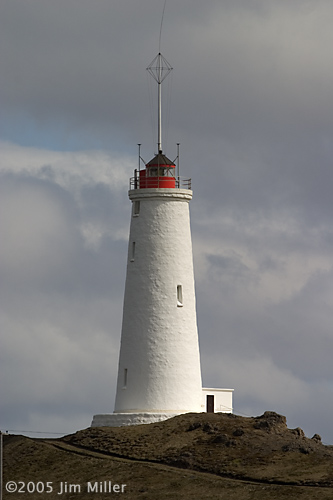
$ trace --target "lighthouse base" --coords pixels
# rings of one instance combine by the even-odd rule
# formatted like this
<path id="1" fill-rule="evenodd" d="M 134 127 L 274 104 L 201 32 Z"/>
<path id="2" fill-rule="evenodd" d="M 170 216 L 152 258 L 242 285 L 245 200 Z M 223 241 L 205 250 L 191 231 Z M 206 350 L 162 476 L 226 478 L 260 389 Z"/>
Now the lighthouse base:
<path id="1" fill-rule="evenodd" d="M 91 427 L 103 427 L 105 426 L 116 427 L 138 425 L 142 424 L 146 424 L 163 421 L 181 414 L 182 413 L 115 413 L 111 414 L 100 414 L 94 415 L 91 425 Z"/>

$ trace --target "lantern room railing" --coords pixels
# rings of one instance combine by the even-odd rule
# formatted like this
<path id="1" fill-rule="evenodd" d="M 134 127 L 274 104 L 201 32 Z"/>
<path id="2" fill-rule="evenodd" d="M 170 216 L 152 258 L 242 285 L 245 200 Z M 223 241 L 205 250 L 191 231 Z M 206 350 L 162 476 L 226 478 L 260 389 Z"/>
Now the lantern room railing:
<path id="1" fill-rule="evenodd" d="M 177 176 L 178 177 L 146 177 L 142 178 L 138 175 L 130 178 L 130 190 L 150 188 L 160 188 L 171 187 L 191 190 L 191 178 L 185 178 Z M 165 181 L 174 181 L 174 186 L 167 186 Z"/>

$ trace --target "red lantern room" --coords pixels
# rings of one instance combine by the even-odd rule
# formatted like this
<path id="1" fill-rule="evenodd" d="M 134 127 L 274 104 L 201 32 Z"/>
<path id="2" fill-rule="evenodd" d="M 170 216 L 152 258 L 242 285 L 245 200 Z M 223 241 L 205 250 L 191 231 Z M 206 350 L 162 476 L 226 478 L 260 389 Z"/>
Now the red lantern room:
<path id="1" fill-rule="evenodd" d="M 135 169 L 134 172 L 134 176 L 130 180 L 130 189 L 169 188 L 173 189 L 178 188 L 187 189 L 191 189 L 191 178 L 181 178 L 179 175 L 179 150 L 176 160 L 178 159 L 178 176 L 176 173 L 176 166 L 175 161 L 172 161 L 160 151 L 152 160 L 145 164 L 145 168 L 141 170 Z M 139 153 L 139 162 L 143 161 Z"/>
<path id="2" fill-rule="evenodd" d="M 170 160 L 162 153 L 160 152 L 149 162 L 146 165 L 146 169 L 139 171 L 139 189 L 146 188 L 176 188 L 176 181 L 175 164 Z"/>

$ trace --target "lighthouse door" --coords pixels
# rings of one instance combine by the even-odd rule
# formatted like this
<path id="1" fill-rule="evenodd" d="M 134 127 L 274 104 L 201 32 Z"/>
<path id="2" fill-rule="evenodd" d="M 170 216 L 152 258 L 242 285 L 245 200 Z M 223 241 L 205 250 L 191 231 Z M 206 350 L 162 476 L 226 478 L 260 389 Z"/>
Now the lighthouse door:
<path id="1" fill-rule="evenodd" d="M 214 395 L 207 395 L 206 398 L 206 409 L 207 413 L 214 413 Z"/>

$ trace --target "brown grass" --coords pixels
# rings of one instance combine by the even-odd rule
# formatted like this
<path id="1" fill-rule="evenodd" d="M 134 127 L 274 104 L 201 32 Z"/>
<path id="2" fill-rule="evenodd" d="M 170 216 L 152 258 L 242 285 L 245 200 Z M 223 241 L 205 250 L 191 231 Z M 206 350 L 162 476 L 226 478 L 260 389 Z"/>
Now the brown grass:
<path id="1" fill-rule="evenodd" d="M 21 436 L 5 436 L 4 461 L 4 481 L 41 482 L 52 482 L 53 492 L 48 494 L 32 493 L 4 493 L 4 499 L 29 498 L 71 498 L 79 500 L 110 498 L 144 499 L 148 500 L 167 499 L 179 500 L 188 499 L 264 500 L 273 499 L 331 500 L 333 496 L 333 449 L 322 444 L 318 435 L 313 439 L 307 439 L 301 429 L 287 429 L 285 417 L 267 411 L 262 417 L 248 418 L 225 414 L 192 414 L 182 415 L 161 423 L 119 428 L 89 428 L 57 440 L 31 439 Z M 110 481 L 114 484 L 126 484 L 125 493 L 88 493 L 85 488 L 88 482 Z M 61 482 L 80 485 L 82 491 L 57 495 Z"/>

